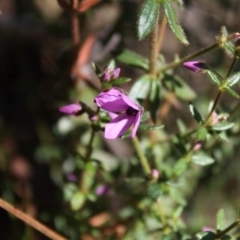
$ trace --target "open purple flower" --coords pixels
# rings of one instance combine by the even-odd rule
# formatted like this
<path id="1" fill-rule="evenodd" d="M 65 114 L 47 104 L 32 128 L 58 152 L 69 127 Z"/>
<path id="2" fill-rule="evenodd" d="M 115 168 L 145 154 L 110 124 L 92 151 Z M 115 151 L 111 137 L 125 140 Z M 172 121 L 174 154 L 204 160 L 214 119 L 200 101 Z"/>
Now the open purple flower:
<path id="1" fill-rule="evenodd" d="M 208 69 L 208 68 L 207 64 L 203 61 L 188 61 L 190 62 L 185 62 L 184 61 L 183 66 L 192 71 L 197 72 L 201 72 L 206 69 Z"/>
<path id="2" fill-rule="evenodd" d="M 82 106 L 80 104 L 76 103 L 71 103 L 73 104 L 66 105 L 60 108 L 59 111 L 62 113 L 69 115 L 78 115 L 82 109 Z"/>
<path id="3" fill-rule="evenodd" d="M 109 114 L 112 119 L 110 122 L 106 124 L 105 129 L 105 138 L 110 139 L 115 139 L 121 136 L 133 125 L 133 128 L 131 134 L 132 139 L 135 136 L 140 123 L 141 115 L 141 108 L 132 100 L 126 95 L 118 89 L 113 88 L 105 92 L 100 93 L 94 100 L 97 105 L 102 109 L 109 112 Z"/>

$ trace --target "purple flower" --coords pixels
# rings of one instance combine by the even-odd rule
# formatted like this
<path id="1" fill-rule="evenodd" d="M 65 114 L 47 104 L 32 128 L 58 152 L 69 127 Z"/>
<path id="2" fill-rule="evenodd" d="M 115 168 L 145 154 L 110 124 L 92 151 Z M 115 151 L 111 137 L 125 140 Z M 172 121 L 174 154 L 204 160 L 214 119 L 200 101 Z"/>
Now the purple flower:
<path id="1" fill-rule="evenodd" d="M 201 61 L 188 61 L 190 62 L 185 62 L 184 61 L 183 66 L 192 71 L 197 72 L 201 72 L 206 69 L 208 69 L 207 63 L 206 65 L 205 62 Z"/>
<path id="2" fill-rule="evenodd" d="M 135 136 L 140 123 L 141 115 L 141 108 L 132 100 L 126 95 L 118 89 L 113 88 L 105 92 L 100 93 L 94 100 L 97 105 L 104 110 L 109 112 L 109 114 L 112 119 L 109 123 L 106 124 L 105 129 L 105 138 L 110 139 L 116 139 L 122 135 L 133 125 L 131 136 L 132 138 Z"/>
<path id="3" fill-rule="evenodd" d="M 82 109 L 82 106 L 81 105 L 77 103 L 73 103 L 73 104 L 66 105 L 60 108 L 59 111 L 62 113 L 69 115 L 78 115 Z"/>
<path id="4" fill-rule="evenodd" d="M 120 74 L 121 69 L 119 68 L 115 68 L 117 69 L 112 70 L 107 67 L 107 69 L 106 67 L 102 75 L 102 80 L 104 81 L 108 81 L 118 78 Z"/>

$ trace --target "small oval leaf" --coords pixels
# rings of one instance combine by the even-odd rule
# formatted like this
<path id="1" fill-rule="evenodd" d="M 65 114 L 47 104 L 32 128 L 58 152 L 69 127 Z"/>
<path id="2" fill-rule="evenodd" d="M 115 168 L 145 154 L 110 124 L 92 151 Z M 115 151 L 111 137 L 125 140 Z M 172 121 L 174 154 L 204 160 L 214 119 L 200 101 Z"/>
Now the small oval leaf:
<path id="1" fill-rule="evenodd" d="M 140 55 L 130 50 L 126 49 L 118 55 L 117 55 L 116 59 L 121 62 L 130 66 L 132 66 L 140 68 L 146 70 L 148 70 L 149 65 L 147 60 Z"/>
<path id="2" fill-rule="evenodd" d="M 139 40 L 141 40 L 147 36 L 151 31 L 157 20 L 158 16 L 159 7 L 159 3 L 155 0 L 147 0 L 144 5 L 141 12 L 138 22 L 138 36 Z"/>
<path id="3" fill-rule="evenodd" d="M 146 98 L 150 90 L 151 83 L 152 77 L 149 75 L 143 75 L 136 81 L 131 89 L 130 94 L 129 92 L 129 97 L 134 100 L 138 100 L 138 99 L 142 100 Z"/>
<path id="4" fill-rule="evenodd" d="M 194 118 L 198 123 L 202 123 L 203 121 L 202 117 L 200 113 L 198 111 L 191 102 L 189 105 L 189 108 L 190 112 Z"/>
<path id="5" fill-rule="evenodd" d="M 228 122 L 220 122 L 215 125 L 210 128 L 216 131 L 222 131 L 227 130 L 233 127 L 234 125 L 234 123 Z"/>
<path id="6" fill-rule="evenodd" d="M 179 24 L 178 16 L 177 15 L 174 9 L 171 5 L 169 0 L 162 0 L 163 7 L 170 27 L 175 35 L 180 41 L 181 42 L 185 45 L 189 45 L 189 42 L 188 42 L 185 34 L 182 28 Z"/>
<path id="7" fill-rule="evenodd" d="M 131 81 L 131 78 L 123 77 L 122 78 L 118 78 L 110 81 L 111 85 L 114 86 L 120 86 L 125 84 Z"/>
<path id="8" fill-rule="evenodd" d="M 240 82 L 240 72 L 237 72 L 233 74 L 228 77 L 227 81 L 227 85 L 230 87 L 231 87 Z"/>
<path id="9" fill-rule="evenodd" d="M 232 97 L 239 98 L 239 95 L 233 90 L 229 87 L 224 87 L 224 90 L 232 96 Z"/>
<path id="10" fill-rule="evenodd" d="M 195 153 L 192 157 L 192 162 L 198 165 L 204 166 L 212 164 L 216 161 L 215 160 L 209 156 L 202 152 L 197 152 L 199 153 Z"/>
<path id="11" fill-rule="evenodd" d="M 212 70 L 206 70 L 206 72 L 210 80 L 218 86 L 220 86 L 222 81 L 222 77 L 214 71 Z"/>

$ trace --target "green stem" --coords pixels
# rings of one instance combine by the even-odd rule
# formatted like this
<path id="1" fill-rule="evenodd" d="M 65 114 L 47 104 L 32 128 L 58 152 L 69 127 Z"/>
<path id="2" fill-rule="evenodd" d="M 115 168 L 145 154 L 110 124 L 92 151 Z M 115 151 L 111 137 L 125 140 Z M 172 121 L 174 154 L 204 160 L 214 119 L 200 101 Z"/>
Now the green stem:
<path id="1" fill-rule="evenodd" d="M 235 56 L 229 69 L 224 81 L 224 85 L 226 83 L 227 79 L 230 75 L 238 58 Z"/>
<path id="2" fill-rule="evenodd" d="M 151 176 L 151 169 L 149 165 L 148 161 L 142 151 L 141 148 L 139 141 L 136 135 L 132 140 L 133 140 L 133 143 L 135 147 L 137 154 L 139 158 L 144 171 L 147 176 Z"/>
<path id="3" fill-rule="evenodd" d="M 240 220 L 239 219 L 237 220 L 225 229 L 217 234 L 216 237 L 216 239 L 223 237 L 224 235 L 234 228 L 240 224 Z"/>
<path id="4" fill-rule="evenodd" d="M 204 120 L 204 124 L 203 124 L 205 128 L 208 124 L 209 120 L 210 119 L 212 114 L 216 108 L 216 106 L 217 106 L 221 96 L 223 92 L 220 88 L 218 92 L 218 93 L 215 99 L 213 106 L 210 111 L 205 121 Z"/>
<path id="5" fill-rule="evenodd" d="M 236 58 L 235 56 L 230 67 L 226 75 L 226 76 L 223 81 L 220 88 L 219 87 L 218 93 L 214 102 L 213 107 L 212 107 L 210 112 L 209 113 L 204 123 L 205 128 L 208 124 L 209 120 L 210 119 L 212 114 L 216 108 L 221 97 L 223 92 L 224 92 L 224 88 L 231 73 L 237 60 L 237 56 Z"/>
<path id="6" fill-rule="evenodd" d="M 167 70 L 175 67 L 191 59 L 203 54 L 212 50 L 218 47 L 219 45 L 218 43 L 214 43 L 214 44 L 208 47 L 194 53 L 186 56 L 184 58 L 180 59 L 177 61 L 175 61 L 169 64 L 158 71 L 158 74 L 162 73 L 160 72 L 165 72 Z"/>
<path id="7" fill-rule="evenodd" d="M 162 205 L 160 201 L 157 201 L 159 213 L 160 218 L 163 225 L 166 225 L 166 218 L 164 214 Z"/>
<path id="8" fill-rule="evenodd" d="M 85 158 L 86 163 L 89 159 L 91 155 L 92 151 L 93 147 L 92 149 L 92 144 L 95 136 L 95 132 L 92 128 L 91 133 L 88 145 L 87 146 L 87 151 L 85 157 Z"/>

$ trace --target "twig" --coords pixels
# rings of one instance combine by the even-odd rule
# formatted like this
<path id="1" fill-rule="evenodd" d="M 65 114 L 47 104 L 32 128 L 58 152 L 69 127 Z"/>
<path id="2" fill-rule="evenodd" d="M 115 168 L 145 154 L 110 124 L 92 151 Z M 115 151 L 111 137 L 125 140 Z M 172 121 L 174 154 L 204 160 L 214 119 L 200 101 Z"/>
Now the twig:
<path id="1" fill-rule="evenodd" d="M 16 217 L 20 219 L 29 225 L 43 234 L 51 239 L 56 240 L 67 240 L 67 239 L 55 232 L 41 223 L 25 213 L 17 209 L 7 202 L 0 198 L 0 207 L 4 209 Z"/>

